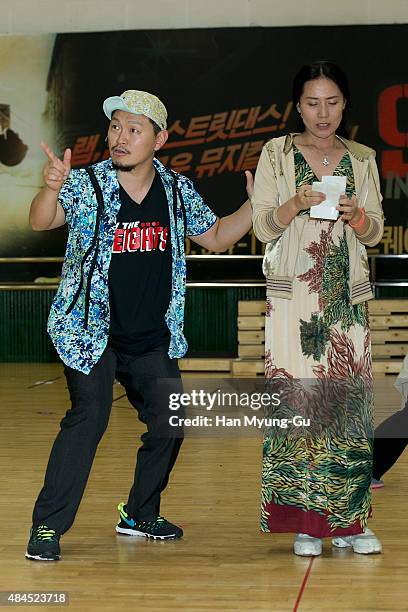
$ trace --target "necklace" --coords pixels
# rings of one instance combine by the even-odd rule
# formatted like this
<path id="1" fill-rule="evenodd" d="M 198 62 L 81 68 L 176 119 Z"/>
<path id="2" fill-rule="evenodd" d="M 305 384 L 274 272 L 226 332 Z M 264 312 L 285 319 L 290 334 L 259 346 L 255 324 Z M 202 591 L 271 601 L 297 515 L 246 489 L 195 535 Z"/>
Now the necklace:
<path id="1" fill-rule="evenodd" d="M 325 155 L 324 152 L 315 145 L 311 143 L 309 144 L 305 143 L 303 146 L 310 147 L 311 147 L 317 151 L 320 155 L 323 155 L 323 158 L 321 162 L 322 164 L 325 168 L 329 166 L 330 165 L 330 161 L 326 153 Z M 329 153 L 330 156 L 332 154 L 334 150 L 338 149 L 338 146 L 337 148 L 335 143 L 330 150 Z M 299 143 L 301 147 L 303 143 Z"/>

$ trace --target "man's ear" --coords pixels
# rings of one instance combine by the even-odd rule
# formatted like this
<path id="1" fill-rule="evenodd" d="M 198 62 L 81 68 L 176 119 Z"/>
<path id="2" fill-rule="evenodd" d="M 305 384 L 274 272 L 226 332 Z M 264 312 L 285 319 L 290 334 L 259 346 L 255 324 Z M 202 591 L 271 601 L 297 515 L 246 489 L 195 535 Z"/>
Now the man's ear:
<path id="1" fill-rule="evenodd" d="M 162 130 L 157 134 L 156 139 L 156 143 L 153 150 L 157 151 L 161 149 L 165 144 L 167 141 L 169 137 L 168 131 L 166 130 Z"/>

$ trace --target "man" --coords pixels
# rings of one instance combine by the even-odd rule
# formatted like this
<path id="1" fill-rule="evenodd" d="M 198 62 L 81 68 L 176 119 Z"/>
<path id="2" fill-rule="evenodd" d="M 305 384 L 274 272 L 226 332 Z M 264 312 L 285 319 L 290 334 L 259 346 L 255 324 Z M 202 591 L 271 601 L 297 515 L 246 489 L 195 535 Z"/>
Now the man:
<path id="1" fill-rule="evenodd" d="M 181 529 L 160 516 L 160 495 L 166 486 L 182 441 L 181 435 L 165 435 L 159 426 L 165 420 L 167 407 L 158 391 L 158 379 L 167 379 L 167 392 L 180 392 L 181 384 L 176 358 L 182 357 L 187 349 L 183 328 L 186 271 L 184 244 L 185 234 L 210 251 L 224 251 L 246 233 L 252 224 L 249 200 L 233 214 L 220 219 L 207 207 L 189 179 L 166 169 L 154 156 L 168 139 L 166 108 L 158 98 L 147 92 L 130 90 L 104 101 L 104 111 L 110 121 L 107 139 L 111 158 L 92 166 L 93 174 L 87 169 L 71 170 L 69 148 L 60 161 L 46 144 L 41 145 L 49 159 L 44 169 L 45 186 L 32 201 L 29 221 L 34 230 L 52 229 L 68 223 L 69 235 L 60 285 L 51 308 L 48 324 L 48 332 L 63 362 L 72 406 L 61 422 L 61 428 L 53 445 L 43 487 L 34 507 L 32 528 L 26 556 L 31 559 L 52 561 L 60 558 L 59 539 L 72 525 L 83 494 L 98 444 L 107 426 L 112 402 L 112 386 L 115 378 L 124 386 L 129 400 L 147 429 L 138 452 L 134 482 L 126 504 L 119 504 L 120 519 L 116 529 L 117 533 L 163 539 L 182 537 Z"/>

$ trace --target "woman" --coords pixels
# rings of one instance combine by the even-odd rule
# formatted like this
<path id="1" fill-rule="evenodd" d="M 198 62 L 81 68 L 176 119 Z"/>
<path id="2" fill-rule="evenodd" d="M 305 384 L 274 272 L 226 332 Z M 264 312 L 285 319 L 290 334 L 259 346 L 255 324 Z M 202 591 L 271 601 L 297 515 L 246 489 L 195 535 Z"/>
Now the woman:
<path id="1" fill-rule="evenodd" d="M 408 445 L 408 355 L 406 355 L 400 372 L 394 384 L 395 388 L 401 393 L 402 399 L 401 409 L 389 417 L 376 428 L 374 435 L 373 470 L 372 488 L 376 489 L 384 487 L 384 483 L 382 477 L 395 463 Z"/>
<path id="2" fill-rule="evenodd" d="M 332 536 L 335 547 L 350 547 L 357 553 L 381 553 L 381 543 L 366 526 L 371 509 L 372 434 L 366 434 L 372 424 L 372 378 L 370 336 L 366 300 L 372 298 L 365 247 L 377 244 L 384 233 L 378 173 L 374 150 L 345 138 L 343 113 L 351 101 L 346 77 L 338 67 L 328 62 L 317 62 L 301 69 L 294 80 L 293 101 L 302 123 L 302 132 L 273 139 L 264 146 L 256 173 L 253 200 L 253 226 L 256 237 L 267 244 L 264 261 L 267 285 L 265 377 L 270 382 L 291 385 L 280 388 L 284 400 L 273 416 L 285 416 L 298 413 L 311 417 L 311 430 L 288 429 L 286 434 L 267 431 L 264 438 L 261 529 L 267 532 L 295 532 L 294 553 L 301 555 L 319 555 L 322 550 L 322 537 Z M 310 209 L 325 200 L 324 194 L 312 189 L 312 182 L 321 180 L 323 175 L 346 176 L 346 193 L 339 198 L 337 221 L 312 218 Z"/>

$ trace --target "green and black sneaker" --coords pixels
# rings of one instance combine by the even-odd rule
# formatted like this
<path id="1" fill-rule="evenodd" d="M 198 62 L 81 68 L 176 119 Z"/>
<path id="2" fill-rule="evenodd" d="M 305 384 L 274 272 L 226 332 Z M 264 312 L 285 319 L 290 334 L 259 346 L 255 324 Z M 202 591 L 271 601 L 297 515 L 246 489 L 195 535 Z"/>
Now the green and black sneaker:
<path id="1" fill-rule="evenodd" d="M 55 530 L 51 529 L 45 525 L 34 526 L 30 531 L 30 537 L 25 555 L 26 558 L 42 561 L 56 561 L 60 559 L 60 548 L 59 543 L 60 535 L 57 534 Z"/>
<path id="2" fill-rule="evenodd" d="M 125 535 L 145 537 L 155 539 L 177 539 L 182 537 L 183 533 L 182 529 L 171 523 L 162 517 L 158 516 L 154 520 L 148 521 L 137 521 L 128 515 L 125 504 L 123 502 L 118 505 L 120 520 L 116 527 L 116 532 Z"/>

